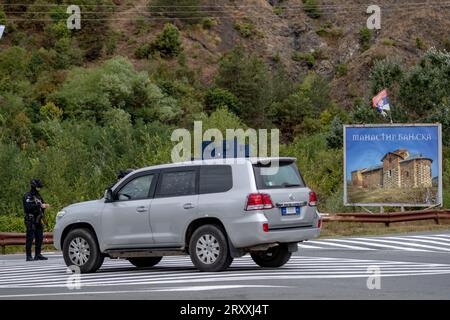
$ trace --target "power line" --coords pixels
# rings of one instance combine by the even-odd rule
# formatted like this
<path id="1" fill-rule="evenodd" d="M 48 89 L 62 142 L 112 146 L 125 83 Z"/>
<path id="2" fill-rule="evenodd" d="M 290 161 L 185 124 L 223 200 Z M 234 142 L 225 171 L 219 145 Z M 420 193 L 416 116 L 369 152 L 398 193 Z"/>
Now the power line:
<path id="1" fill-rule="evenodd" d="M 83 21 L 130 21 L 144 18 L 142 19 L 145 21 L 170 20 L 194 20 L 210 18 L 213 19 L 228 19 L 251 18 L 264 18 L 268 16 L 264 15 L 243 15 L 239 16 L 231 15 L 215 15 L 217 16 L 209 15 L 205 16 L 185 17 L 146 17 L 141 15 L 127 18 L 82 18 Z M 49 18 L 7 18 L 8 21 L 39 21 L 43 22 L 50 21 L 65 21 L 67 18 L 57 18 L 53 19 Z M 342 11 L 340 12 L 321 13 L 323 15 L 350 14 L 355 14 L 351 11 Z M 396 13 L 400 10 L 392 10 L 388 13 Z M 409 10 L 401 10 L 401 12 L 408 12 L 412 11 L 411 9 Z M 426 8 L 429 10 L 435 10 L 439 8 Z M 364 12 L 358 11 L 358 13 L 367 14 Z"/>
<path id="2" fill-rule="evenodd" d="M 167 14 L 172 14 L 170 15 L 193 13 L 193 14 L 224 13 L 241 13 L 243 12 L 235 10 L 214 10 L 192 11 L 165 11 L 149 12 L 145 12 L 145 14 L 158 14 L 162 15 Z M 109 14 L 113 13 L 118 14 L 135 14 L 139 12 L 132 12 L 120 11 L 116 12 L 106 11 L 82 11 L 81 13 L 82 15 L 91 14 Z M 365 15 L 367 11 L 354 8 L 350 10 L 342 10 L 338 11 L 334 10 L 320 12 L 320 14 L 332 14 L 350 12 L 363 12 Z M 52 11 L 27 11 L 25 12 L 7 12 L 10 14 L 58 14 Z M 389 8 L 382 10 L 382 12 L 405 11 L 416 10 L 416 8 Z M 444 5 L 442 3 L 437 6 L 429 5 L 431 6 L 424 7 L 424 9 L 444 9 L 450 7 L 450 2 Z M 299 11 L 301 10 L 295 9 L 287 9 L 293 11 Z M 67 14 L 66 12 L 62 14 Z"/>
<path id="3" fill-rule="evenodd" d="M 125 5 L 125 7 L 132 8 L 215 8 L 213 7 L 222 8 L 262 8 L 261 6 L 249 5 L 215 5 L 209 4 L 211 5 L 137 5 L 129 6 Z M 382 4 L 378 6 L 383 7 L 395 7 L 418 6 L 422 6 L 439 5 L 443 3 L 448 3 L 448 1 L 440 1 L 438 2 L 423 2 L 388 4 Z M 67 7 L 71 4 L 2 4 L 3 7 L 13 6 L 36 7 Z M 370 4 L 358 4 L 342 5 L 344 4 L 326 5 L 319 4 L 313 7 L 316 8 L 321 9 L 326 8 L 340 8 L 363 7 L 368 7 Z M 118 5 L 96 4 L 74 4 L 83 7 L 103 7 L 118 8 Z M 309 6 L 303 5 L 281 5 L 277 6 L 273 6 L 273 8 L 297 8 L 301 9 L 310 8 Z"/>

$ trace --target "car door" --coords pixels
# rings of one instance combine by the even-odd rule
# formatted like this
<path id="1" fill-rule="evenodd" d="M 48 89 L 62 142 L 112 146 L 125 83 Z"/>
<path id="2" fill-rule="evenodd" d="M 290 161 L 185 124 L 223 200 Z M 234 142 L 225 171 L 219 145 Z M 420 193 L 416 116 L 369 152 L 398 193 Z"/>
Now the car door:
<path id="1" fill-rule="evenodd" d="M 146 172 L 148 173 L 141 173 L 131 176 L 114 190 L 114 202 L 106 203 L 102 214 L 103 238 L 108 248 L 117 247 L 145 247 L 154 244 L 149 217 L 149 212 L 151 203 L 151 199 L 157 180 L 157 173 Z"/>
<path id="2" fill-rule="evenodd" d="M 198 198 L 198 166 L 162 170 L 159 175 L 159 179 L 154 198 L 152 201 L 150 213 L 150 222 L 153 234 L 155 245 L 170 246 L 180 246 L 184 244 L 184 231 L 189 222 L 193 220 L 197 214 Z"/>

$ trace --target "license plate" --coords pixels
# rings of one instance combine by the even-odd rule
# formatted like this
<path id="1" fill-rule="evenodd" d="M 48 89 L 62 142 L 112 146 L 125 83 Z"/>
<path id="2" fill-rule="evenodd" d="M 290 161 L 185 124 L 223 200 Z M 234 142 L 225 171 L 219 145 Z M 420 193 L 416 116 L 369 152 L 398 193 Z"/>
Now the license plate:
<path id="1" fill-rule="evenodd" d="M 299 215 L 300 213 L 300 207 L 282 207 L 281 210 L 282 215 Z"/>

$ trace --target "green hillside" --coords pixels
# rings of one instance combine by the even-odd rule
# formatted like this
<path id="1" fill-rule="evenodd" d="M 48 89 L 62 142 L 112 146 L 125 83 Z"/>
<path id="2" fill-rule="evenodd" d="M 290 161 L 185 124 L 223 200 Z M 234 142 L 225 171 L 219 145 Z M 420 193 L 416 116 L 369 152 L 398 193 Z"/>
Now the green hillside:
<path id="1" fill-rule="evenodd" d="M 192 128 L 194 120 L 203 120 L 203 128 L 279 128 L 281 132 L 281 154 L 297 157 L 299 167 L 308 185 L 318 193 L 321 212 L 341 212 L 352 209 L 343 207 L 342 123 L 380 123 L 388 122 L 371 108 L 370 98 L 384 87 L 390 91 L 392 114 L 395 122 L 439 122 L 443 124 L 444 162 L 444 204 L 450 207 L 450 52 L 448 8 L 406 5 L 410 1 L 396 1 L 397 5 L 405 4 L 403 11 L 393 6 L 392 1 L 381 1 L 380 5 L 386 4 L 385 25 L 378 33 L 364 28 L 368 16 L 359 1 L 246 1 L 152 0 L 148 1 L 100 0 L 53 1 L 37 0 L 7 1 L 0 3 L 0 24 L 6 24 L 6 29 L 0 41 L 0 169 L 0 231 L 23 231 L 21 198 L 31 177 L 40 177 L 47 186 L 42 195 L 52 206 L 48 213 L 53 217 L 59 209 L 68 204 L 99 197 L 121 169 L 169 162 L 174 143 L 169 139 L 174 128 Z M 67 30 L 67 4 L 79 4 L 82 12 L 81 30 Z"/>

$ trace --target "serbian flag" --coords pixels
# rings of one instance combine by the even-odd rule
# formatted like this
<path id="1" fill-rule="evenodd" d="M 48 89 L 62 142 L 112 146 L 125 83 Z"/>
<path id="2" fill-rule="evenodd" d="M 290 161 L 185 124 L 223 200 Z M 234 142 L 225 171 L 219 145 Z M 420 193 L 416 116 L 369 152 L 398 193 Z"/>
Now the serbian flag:
<path id="1" fill-rule="evenodd" d="M 386 117 L 386 115 L 387 115 L 385 111 L 390 111 L 390 107 L 388 97 L 387 90 L 385 89 L 382 91 L 372 99 L 374 109 L 375 107 L 379 113 Z"/>

